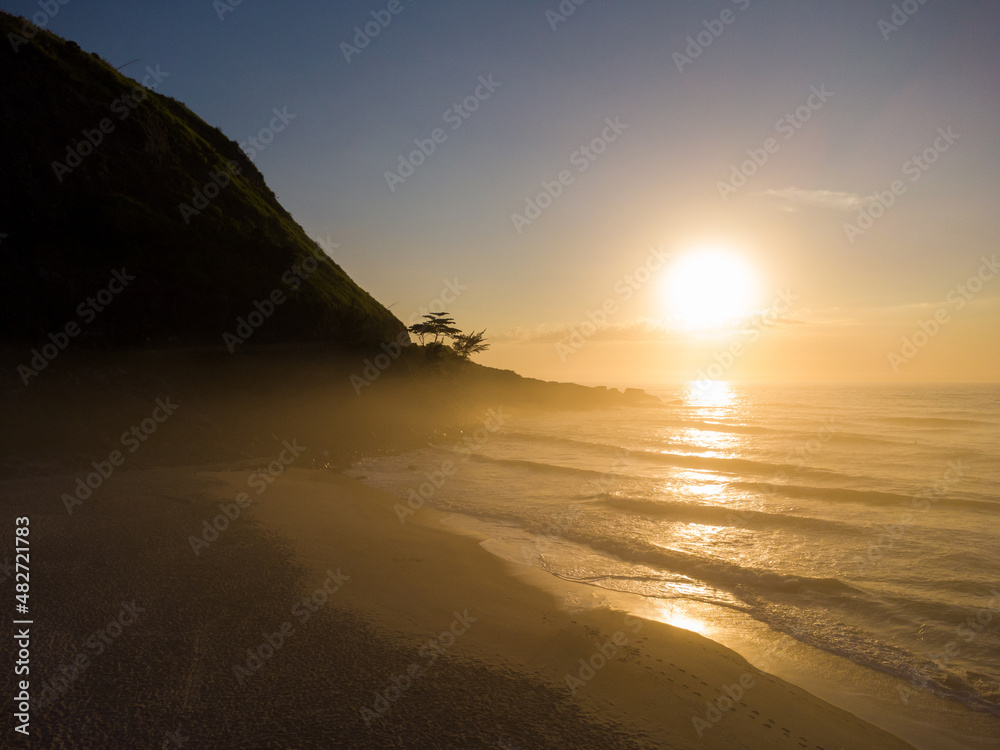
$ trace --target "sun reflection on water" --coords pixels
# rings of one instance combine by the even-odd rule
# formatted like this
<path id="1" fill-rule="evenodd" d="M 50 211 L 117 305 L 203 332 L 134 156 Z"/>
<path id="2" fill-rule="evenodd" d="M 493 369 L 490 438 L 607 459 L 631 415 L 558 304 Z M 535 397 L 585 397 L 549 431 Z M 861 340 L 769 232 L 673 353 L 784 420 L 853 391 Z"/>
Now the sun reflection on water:
<path id="1" fill-rule="evenodd" d="M 720 410 L 717 415 L 721 416 L 727 413 L 725 407 L 729 407 L 734 400 L 735 394 L 730 384 L 724 381 L 708 380 L 688 383 L 684 398 L 687 405 L 701 409 L 712 408 Z M 710 413 L 715 416 L 715 412 Z"/>
<path id="2" fill-rule="evenodd" d="M 658 612 L 657 619 L 669 625 L 694 632 L 707 637 L 714 630 L 708 623 L 685 612 L 679 606 L 671 605 L 664 605 Z"/>

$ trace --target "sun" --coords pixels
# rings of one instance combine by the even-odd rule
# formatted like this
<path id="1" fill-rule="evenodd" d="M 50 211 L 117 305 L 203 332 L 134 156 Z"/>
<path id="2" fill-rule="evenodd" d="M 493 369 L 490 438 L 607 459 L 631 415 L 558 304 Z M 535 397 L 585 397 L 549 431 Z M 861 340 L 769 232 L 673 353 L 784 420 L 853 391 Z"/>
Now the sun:
<path id="1" fill-rule="evenodd" d="M 664 288 L 664 304 L 674 327 L 684 330 L 704 330 L 726 326 L 753 313 L 759 303 L 759 286 L 757 276 L 751 265 L 736 252 L 723 247 L 704 247 L 686 253 L 679 257 L 667 273 Z"/>

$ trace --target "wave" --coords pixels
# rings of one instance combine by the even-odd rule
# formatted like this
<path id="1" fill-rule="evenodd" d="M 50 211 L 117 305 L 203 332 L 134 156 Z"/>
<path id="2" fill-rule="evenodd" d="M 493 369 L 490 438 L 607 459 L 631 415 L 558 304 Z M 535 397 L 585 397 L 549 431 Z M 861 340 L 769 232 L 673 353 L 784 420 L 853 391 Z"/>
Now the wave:
<path id="1" fill-rule="evenodd" d="M 858 479 L 835 471 L 778 463 L 761 462 L 748 459 L 701 456 L 645 450 L 623 449 L 619 452 L 628 456 L 671 467 L 737 475 L 755 474 L 768 475 L 793 474 L 829 480 Z M 472 454 L 471 458 L 477 461 L 522 468 L 536 471 L 566 474 L 571 473 L 600 476 L 609 475 L 627 476 L 620 464 L 608 465 L 607 472 L 526 459 L 502 458 L 487 456 L 483 454 Z"/>
<path id="2" fill-rule="evenodd" d="M 833 442 L 838 442 L 862 444 L 871 444 L 901 446 L 907 446 L 912 445 L 913 441 L 887 438 L 858 433 L 837 431 L 830 436 Z"/>
<path id="3" fill-rule="evenodd" d="M 712 525 L 741 526 L 812 529 L 819 531 L 834 531 L 846 534 L 857 534 L 859 526 L 845 522 L 763 511 L 742 509 L 725 506 L 670 502 L 618 496 L 606 492 L 598 496 L 604 506 L 634 513 L 681 521 L 699 522 Z"/>
<path id="4" fill-rule="evenodd" d="M 786 474 L 795 474 L 830 480 L 852 479 L 856 478 L 835 471 L 782 463 L 773 463 L 748 459 L 699 456 L 644 450 L 629 450 L 628 454 L 679 468 L 708 470 L 733 474 L 768 474 L 773 475 Z"/>
<path id="5" fill-rule="evenodd" d="M 604 443 L 544 434 L 526 433 L 512 431 L 503 433 L 504 437 L 526 442 L 534 442 L 594 450 L 611 455 L 613 457 L 629 450 L 620 446 Z M 669 446 L 676 450 L 688 450 L 693 452 L 706 450 L 703 446 L 686 443 L 670 442 Z"/>
<path id="6" fill-rule="evenodd" d="M 924 506 L 925 500 L 916 496 L 897 493 L 871 490 L 859 490 L 840 487 L 820 487 L 808 485 L 784 484 L 777 483 L 736 481 L 728 485 L 735 488 L 752 490 L 770 495 L 779 494 L 788 497 L 839 501 L 881 506 L 900 505 L 915 512 Z M 943 496 L 929 507 L 946 506 L 954 506 L 986 511 L 996 511 L 1000 504 L 986 500 L 981 500 Z"/>
<path id="7" fill-rule="evenodd" d="M 777 429 L 754 425 L 728 424 L 726 423 L 683 419 L 656 420 L 658 424 L 664 424 L 676 427 L 681 427 L 713 432 L 727 432 L 739 434 L 777 434 L 786 433 L 786 431 Z"/>
<path id="8" fill-rule="evenodd" d="M 556 474 L 575 474 L 589 476 L 621 475 L 621 472 L 612 472 L 611 470 L 604 472 L 593 469 L 588 469 L 525 459 L 497 458 L 475 453 L 469 457 L 471 461 L 505 466 L 516 467 L 532 471 Z"/>
<path id="9" fill-rule="evenodd" d="M 821 616 L 802 626 L 802 619 L 770 607 L 759 609 L 752 607 L 750 615 L 777 630 L 785 633 L 804 643 L 871 669 L 903 679 L 913 687 L 900 687 L 901 695 L 914 695 L 922 688 L 942 698 L 959 702 L 973 709 L 1000 716 L 1000 686 L 988 676 L 948 669 L 940 664 L 880 638 L 861 628 L 832 620 L 829 612 L 821 609 L 816 613 Z"/>
<path id="10" fill-rule="evenodd" d="M 737 591 L 745 587 L 755 591 L 801 595 L 811 593 L 820 595 L 825 599 L 853 600 L 856 596 L 865 596 L 864 592 L 836 578 L 820 578 L 797 575 L 789 575 L 774 571 L 746 566 L 716 558 L 705 557 L 679 550 L 662 547 L 638 538 L 611 537 L 582 528 L 571 528 L 565 531 L 565 538 L 585 545 L 597 551 L 609 554 L 624 562 L 646 564 L 702 581 L 724 590 Z"/>
<path id="11" fill-rule="evenodd" d="M 638 540 L 611 539 L 582 531 L 571 530 L 566 537 L 627 562 L 636 562 L 696 580 L 735 595 L 744 605 L 735 606 L 768 626 L 787 633 L 802 642 L 870 668 L 914 682 L 942 698 L 959 701 L 974 709 L 1000 715 L 997 684 L 987 676 L 980 676 L 978 687 L 953 670 L 949 670 L 867 631 L 840 621 L 833 612 L 856 613 L 861 606 L 878 621 L 884 621 L 899 611 L 897 602 L 888 605 L 880 597 L 839 579 L 784 574 L 664 548 Z M 948 623 L 960 610 L 948 605 L 936 607 L 930 602 L 922 602 L 935 619 Z M 598 577 L 594 577 L 592 585 L 598 585 Z"/>
<path id="12" fill-rule="evenodd" d="M 898 425 L 910 425 L 934 427 L 965 426 L 980 425 L 991 426 L 996 426 L 995 422 L 974 419 L 931 417 L 881 417 L 873 419 L 875 421 Z"/>

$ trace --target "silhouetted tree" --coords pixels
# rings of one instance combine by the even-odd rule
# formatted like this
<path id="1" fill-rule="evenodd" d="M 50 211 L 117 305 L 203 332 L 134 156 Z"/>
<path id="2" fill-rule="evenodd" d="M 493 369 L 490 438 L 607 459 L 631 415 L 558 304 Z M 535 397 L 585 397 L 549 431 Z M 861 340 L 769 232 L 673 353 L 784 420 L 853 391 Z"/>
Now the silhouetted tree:
<path id="1" fill-rule="evenodd" d="M 453 337 L 453 348 L 460 357 L 467 360 L 473 355 L 484 351 L 488 349 L 490 345 L 484 342 L 485 336 L 485 328 L 483 331 L 466 334 L 458 334 Z"/>
<path id="2" fill-rule="evenodd" d="M 423 316 L 424 322 L 414 324 L 407 329 L 420 338 L 421 345 L 423 345 L 425 336 L 430 335 L 434 337 L 432 343 L 440 345 L 443 338 L 452 338 L 461 334 L 461 330 L 453 326 L 455 322 L 446 312 L 433 312 Z"/>

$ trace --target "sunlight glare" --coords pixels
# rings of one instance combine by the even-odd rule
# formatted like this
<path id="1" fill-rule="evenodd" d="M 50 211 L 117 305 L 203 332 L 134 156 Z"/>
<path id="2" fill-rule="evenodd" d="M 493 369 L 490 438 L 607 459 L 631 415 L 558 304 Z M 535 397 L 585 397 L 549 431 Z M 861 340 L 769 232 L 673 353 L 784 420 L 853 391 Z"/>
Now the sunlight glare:
<path id="1" fill-rule="evenodd" d="M 735 252 L 719 247 L 707 247 L 683 255 L 674 265 L 667 275 L 664 302 L 671 319 L 677 327 L 683 330 L 695 331 L 721 327 L 748 316 L 755 310 L 759 295 L 757 276 L 749 264 Z"/>
<path id="2" fill-rule="evenodd" d="M 685 401 L 687 405 L 701 408 L 712 407 L 719 409 L 729 406 L 733 402 L 735 395 L 729 383 L 721 380 L 708 380 L 688 383 L 685 395 Z"/>

